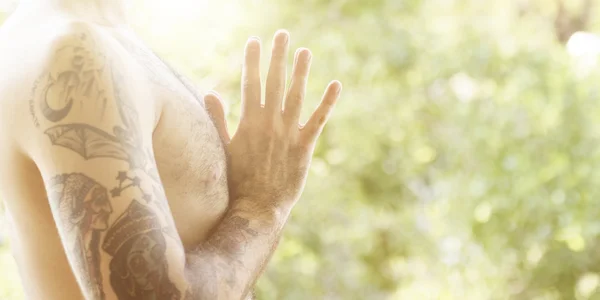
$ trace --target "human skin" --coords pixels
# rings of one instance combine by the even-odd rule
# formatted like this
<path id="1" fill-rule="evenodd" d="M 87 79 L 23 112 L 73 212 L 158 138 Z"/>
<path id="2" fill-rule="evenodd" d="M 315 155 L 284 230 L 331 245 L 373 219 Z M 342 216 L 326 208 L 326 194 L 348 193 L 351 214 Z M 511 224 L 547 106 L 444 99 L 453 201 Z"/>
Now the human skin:
<path id="1" fill-rule="evenodd" d="M 246 296 L 272 254 L 289 214 L 302 192 L 315 143 L 332 110 L 341 90 L 341 83 L 333 81 L 327 88 L 320 105 L 305 125 L 299 125 L 299 117 L 306 87 L 311 58 L 310 50 L 302 49 L 296 52 L 290 87 L 286 89 L 286 62 L 289 45 L 289 33 L 280 30 L 274 37 L 271 64 L 267 78 L 263 108 L 259 70 L 260 41 L 253 37 L 247 42 L 242 79 L 242 115 L 239 127 L 231 139 L 227 133 L 222 103 L 216 94 L 207 95 L 202 106 L 212 117 L 215 128 L 223 142 L 222 153 L 227 158 L 226 175 L 228 207 L 210 226 L 202 228 L 202 237 L 195 239 L 182 221 L 171 212 L 186 208 L 169 195 L 170 188 L 162 183 L 169 179 L 156 156 L 161 150 L 156 133 L 164 121 L 166 108 L 153 104 L 157 101 L 146 84 L 139 83 L 137 67 L 128 63 L 124 44 L 116 33 L 91 23 L 68 20 L 48 42 L 27 70 L 37 70 L 35 84 L 9 82 L 11 86 L 28 87 L 33 95 L 30 101 L 5 102 L 8 111 L 27 111 L 29 118 L 19 118 L 0 132 L 7 145 L 1 154 L 4 161 L 12 149 L 22 149 L 22 160 L 34 164 L 39 172 L 64 251 L 80 288 L 87 299 L 239 299 Z M 20 210 L 31 210 L 34 206 L 23 206 L 20 202 L 9 203 L 8 207 L 16 216 Z M 28 281 L 53 280 L 47 276 L 43 278 L 24 278 Z M 6 128 L 24 128 L 22 133 L 10 132 Z M 16 192 L 10 198 L 28 198 Z M 3 178 L 8 178 L 8 168 L 2 170 Z M 200 201 L 211 201 L 205 196 Z M 35 178 L 27 176 L 32 183 Z"/>

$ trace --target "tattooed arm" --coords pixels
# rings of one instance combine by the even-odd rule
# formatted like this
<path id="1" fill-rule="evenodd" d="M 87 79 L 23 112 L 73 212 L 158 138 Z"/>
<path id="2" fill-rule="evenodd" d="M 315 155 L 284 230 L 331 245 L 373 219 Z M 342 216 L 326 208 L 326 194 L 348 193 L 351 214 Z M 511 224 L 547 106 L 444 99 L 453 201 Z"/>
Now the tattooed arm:
<path id="1" fill-rule="evenodd" d="M 29 106 L 37 132 L 29 138 L 27 150 L 39 168 L 45 183 L 49 202 L 69 263 L 86 299 L 183 299 L 189 286 L 185 276 L 186 261 L 182 243 L 176 231 L 158 175 L 152 149 L 152 136 L 155 113 L 152 97 L 145 92 L 135 80 L 135 73 L 108 39 L 93 27 L 83 24 L 73 24 L 64 36 L 56 39 L 45 61 L 43 70 L 36 82 Z"/>
<path id="2" fill-rule="evenodd" d="M 115 48 L 103 46 L 96 42 L 102 35 L 87 27 L 78 25 L 65 37 L 57 41 L 44 72 L 37 81 L 30 105 L 33 121 L 39 131 L 30 152 L 43 176 L 54 216 L 67 256 L 81 288 L 88 299 L 240 299 L 246 295 L 270 257 L 291 209 L 301 192 L 316 139 L 323 127 L 341 87 L 338 82 L 330 85 L 320 106 L 305 126 L 300 129 L 298 122 L 310 60 L 310 52 L 304 50 L 297 52 L 293 79 L 285 104 L 285 112 L 281 113 L 285 82 L 285 57 L 288 45 L 288 33 L 278 33 L 273 52 L 273 60 L 267 82 L 266 108 L 260 107 L 260 82 L 258 74 L 259 42 L 251 39 L 247 45 L 243 89 L 244 115 L 238 131 L 231 140 L 226 133 L 223 110 L 216 96 L 208 96 L 205 100 L 222 137 L 228 146 L 231 205 L 230 210 L 206 242 L 186 254 L 173 222 L 157 171 L 152 149 L 152 135 L 155 111 L 149 103 L 152 97 L 138 87 L 135 78 Z"/>

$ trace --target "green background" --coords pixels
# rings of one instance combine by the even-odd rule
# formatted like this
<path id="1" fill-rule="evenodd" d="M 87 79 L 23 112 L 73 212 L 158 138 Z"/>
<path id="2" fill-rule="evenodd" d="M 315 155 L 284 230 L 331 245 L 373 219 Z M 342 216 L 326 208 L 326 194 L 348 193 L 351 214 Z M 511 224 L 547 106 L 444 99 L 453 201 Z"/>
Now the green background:
<path id="1" fill-rule="evenodd" d="M 568 53 L 564 36 L 577 30 L 600 31 L 600 21 L 577 22 L 583 9 L 592 16 L 600 14 L 600 5 L 589 7 L 581 0 L 570 0 L 560 15 L 555 1 L 402 0 L 214 1 L 136 1 L 131 23 L 154 50 L 198 84 L 202 90 L 217 89 L 230 103 L 230 122 L 235 123 L 239 109 L 239 78 L 243 44 L 250 34 L 262 37 L 266 56 L 274 30 L 286 27 L 292 34 L 292 47 L 309 47 L 315 54 L 305 114 L 316 105 L 324 87 L 331 78 L 344 82 L 343 97 L 317 148 L 306 191 L 293 212 L 282 241 L 257 288 L 257 299 L 600 299 L 600 171 L 595 169 L 600 166 L 600 73 L 595 66 L 596 54 L 579 59 Z M 0 251 L 0 299 L 23 299 L 16 270 L 9 252 L 9 244 L 6 239 Z M 0 12 L 0 23 L 9 14 Z"/>

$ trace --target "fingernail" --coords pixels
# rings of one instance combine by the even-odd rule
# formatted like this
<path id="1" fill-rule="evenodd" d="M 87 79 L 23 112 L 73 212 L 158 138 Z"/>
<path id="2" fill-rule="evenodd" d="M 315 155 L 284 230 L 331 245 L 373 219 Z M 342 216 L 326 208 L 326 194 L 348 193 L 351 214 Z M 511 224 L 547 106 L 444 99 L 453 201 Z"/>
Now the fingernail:
<path id="1" fill-rule="evenodd" d="M 250 36 L 248 40 L 248 41 L 255 40 L 258 42 L 262 41 L 260 39 L 260 37 L 256 36 Z"/>
<path id="2" fill-rule="evenodd" d="M 260 48 L 261 42 L 260 44 L 260 40 L 257 39 L 252 37 L 250 38 L 249 38 L 247 43 L 246 46 L 246 51 L 250 53 L 258 52 Z"/>
<path id="3" fill-rule="evenodd" d="M 298 59 L 299 53 L 301 49 L 297 49 L 295 52 L 294 57 L 294 63 L 296 63 Z"/>
<path id="4" fill-rule="evenodd" d="M 217 98 L 220 98 L 220 94 L 217 92 L 213 90 L 211 90 L 207 92 L 206 96 L 212 95 L 213 96 Z"/>
<path id="5" fill-rule="evenodd" d="M 275 42 L 282 45 L 288 44 L 287 43 L 289 39 L 289 34 L 284 30 L 279 30 L 275 35 Z"/>
<path id="6" fill-rule="evenodd" d="M 284 35 L 284 43 L 287 43 L 289 40 L 289 34 L 286 32 Z"/>
<path id="7" fill-rule="evenodd" d="M 333 81 L 332 85 L 335 85 L 335 90 L 333 91 L 337 94 L 341 94 L 340 93 L 342 89 L 342 85 L 339 81 L 335 80 L 336 81 Z"/>
<path id="8" fill-rule="evenodd" d="M 311 61 L 312 57 L 312 55 L 309 49 L 305 48 L 299 48 L 297 54 L 298 52 L 297 56 L 298 60 L 302 55 L 306 61 L 309 62 Z"/>
<path id="9" fill-rule="evenodd" d="M 307 51 L 306 57 L 307 61 L 311 61 L 312 59 L 312 53 L 307 49 L 306 53 Z"/>

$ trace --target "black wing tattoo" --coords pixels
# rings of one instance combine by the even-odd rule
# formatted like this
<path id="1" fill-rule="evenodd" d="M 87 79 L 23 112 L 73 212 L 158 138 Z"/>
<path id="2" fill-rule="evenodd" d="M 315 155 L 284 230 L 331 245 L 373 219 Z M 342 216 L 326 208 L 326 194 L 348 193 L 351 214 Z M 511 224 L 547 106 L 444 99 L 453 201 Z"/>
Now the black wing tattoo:
<path id="1" fill-rule="evenodd" d="M 104 131 L 86 124 L 80 124 L 77 123 L 73 124 L 60 125 L 52 127 L 45 131 L 49 138 L 52 144 L 70 149 L 76 152 L 86 159 L 102 157 L 108 157 L 128 161 L 130 158 L 126 148 L 120 140 Z"/>

